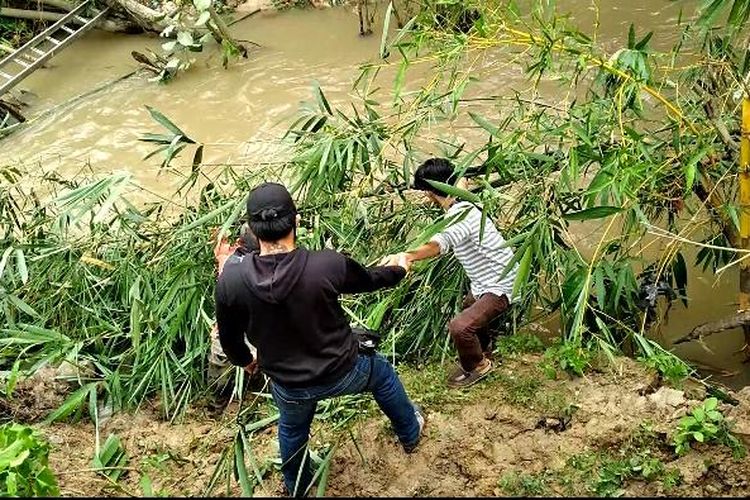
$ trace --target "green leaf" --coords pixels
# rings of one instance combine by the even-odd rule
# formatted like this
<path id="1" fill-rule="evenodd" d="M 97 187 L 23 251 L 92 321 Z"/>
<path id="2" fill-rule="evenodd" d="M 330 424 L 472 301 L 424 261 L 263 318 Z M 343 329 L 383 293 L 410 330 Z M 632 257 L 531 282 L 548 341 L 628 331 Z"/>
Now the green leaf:
<path id="1" fill-rule="evenodd" d="M 23 284 L 27 284 L 29 277 L 28 270 L 24 253 L 22 249 L 19 248 L 15 249 L 16 263 L 18 272 Z"/>
<path id="2" fill-rule="evenodd" d="M 97 383 L 95 382 L 83 386 L 71 394 L 61 406 L 47 417 L 44 422 L 48 424 L 65 418 L 80 408 L 88 395 L 90 390 L 96 390 Z"/>
<path id="3" fill-rule="evenodd" d="M 176 40 L 172 40 L 167 42 L 166 42 L 161 45 L 162 49 L 167 52 L 172 52 L 176 47 L 178 42 Z"/>
<path id="4" fill-rule="evenodd" d="M 192 170 L 195 171 L 198 169 L 203 160 L 203 156 L 204 146 L 202 143 L 201 145 L 199 145 L 195 152 L 192 163 Z"/>
<path id="5" fill-rule="evenodd" d="M 718 399 L 714 397 L 710 397 L 705 400 L 704 407 L 706 411 L 708 411 L 715 410 L 718 406 Z"/>
<path id="6" fill-rule="evenodd" d="M 628 48 L 633 48 L 635 44 L 635 31 L 634 26 L 631 22 L 629 29 L 628 38 Z"/>
<path id="7" fill-rule="evenodd" d="M 18 297 L 9 293 L 7 297 L 10 302 L 17 308 L 30 316 L 37 318 L 41 318 L 40 314 L 24 301 Z"/>
<path id="8" fill-rule="evenodd" d="M 693 187 L 695 178 L 697 173 L 697 166 L 700 160 L 702 160 L 711 149 L 710 145 L 706 145 L 693 155 L 687 162 L 684 167 L 686 187 L 685 192 L 691 192 Z"/>
<path id="9" fill-rule="evenodd" d="M 533 256 L 532 245 L 528 245 L 520 261 L 518 272 L 514 284 L 512 294 L 514 298 L 517 297 L 520 291 L 527 282 L 530 274 L 532 258 Z"/>
<path id="10" fill-rule="evenodd" d="M 488 132 L 493 136 L 496 136 L 499 130 L 499 127 L 495 126 L 481 116 L 469 111 L 468 113 L 471 118 L 482 128 Z"/>
<path id="11" fill-rule="evenodd" d="M 195 25 L 199 27 L 205 25 L 209 19 L 210 19 L 211 15 L 209 11 L 203 11 L 199 16 L 195 24 Z"/>
<path id="12" fill-rule="evenodd" d="M 3 253 L 2 258 L 0 258 L 0 278 L 2 278 L 4 271 L 5 268 L 8 261 L 9 257 L 13 250 L 13 246 L 10 246 L 5 249 Z"/>
<path id="13" fill-rule="evenodd" d="M 706 415 L 704 409 L 700 407 L 694 409 L 692 413 L 697 422 L 703 422 L 705 419 Z"/>
<path id="14" fill-rule="evenodd" d="M 713 23 L 716 17 L 719 13 L 721 8 L 725 6 L 728 3 L 727 0 L 709 0 L 710 3 L 704 1 L 704 6 L 702 10 L 701 9 L 701 14 L 698 20 L 698 23 L 707 27 L 710 27 Z"/>
<path id="15" fill-rule="evenodd" d="M 653 31 L 651 31 L 642 38 L 635 46 L 635 50 L 642 51 L 645 49 L 648 43 L 652 37 L 653 35 Z"/>
<path id="16" fill-rule="evenodd" d="M 701 443 L 704 442 L 704 434 L 701 432 L 697 431 L 693 433 L 693 437 L 694 437 L 696 441 L 701 442 Z"/>
<path id="17" fill-rule="evenodd" d="M 332 110 L 322 90 L 316 81 L 314 85 L 314 92 L 319 105 L 320 109 L 325 111 L 329 115 L 333 116 Z"/>
<path id="18" fill-rule="evenodd" d="M 210 8 L 211 6 L 212 0 L 194 0 L 194 4 L 197 10 L 200 11 L 204 11 Z"/>
<path id="19" fill-rule="evenodd" d="M 606 292 L 604 282 L 604 270 L 600 266 L 595 269 L 593 274 L 596 291 L 596 295 L 598 304 L 600 308 L 603 308 L 605 304 Z"/>
<path id="20" fill-rule="evenodd" d="M 738 28 L 742 27 L 747 22 L 750 11 L 750 0 L 734 0 L 727 22 L 731 26 Z"/>
<path id="21" fill-rule="evenodd" d="M 706 412 L 706 414 L 709 419 L 715 422 L 722 421 L 723 417 L 722 413 L 719 412 L 714 410 L 710 410 Z"/>
<path id="22" fill-rule="evenodd" d="M 194 41 L 192 34 L 190 32 L 182 31 L 178 33 L 177 37 L 177 41 L 182 45 L 186 47 L 193 45 Z"/>
<path id="23" fill-rule="evenodd" d="M 434 187 L 442 191 L 449 196 L 474 203 L 478 203 L 482 200 L 478 195 L 466 190 L 441 182 L 431 180 L 427 180 L 428 183 Z"/>
<path id="24" fill-rule="evenodd" d="M 622 208 L 611 206 L 601 206 L 581 210 L 583 211 L 574 212 L 563 214 L 563 218 L 566 220 L 574 220 L 579 221 L 603 218 L 621 212 Z"/>
<path id="25" fill-rule="evenodd" d="M 9 461 L 9 467 L 14 468 L 19 467 L 30 455 L 30 450 L 26 449 L 16 456 Z"/>
<path id="26" fill-rule="evenodd" d="M 150 478 L 146 472 L 141 477 L 139 482 L 142 490 L 143 497 L 153 497 L 154 495 L 153 491 L 152 482 Z"/>
<path id="27" fill-rule="evenodd" d="M 166 145 L 170 144 L 174 136 L 171 135 L 147 133 L 142 135 L 139 139 L 139 141 L 146 142 L 152 142 Z"/>
<path id="28" fill-rule="evenodd" d="M 384 23 L 382 32 L 380 48 L 379 53 L 381 58 L 384 59 L 388 57 L 388 55 L 386 52 L 386 44 L 389 31 L 390 22 L 392 14 L 393 7 L 393 3 L 389 2 L 384 19 Z"/>
<path id="29" fill-rule="evenodd" d="M 185 141 L 193 145 L 194 141 L 187 136 L 184 132 L 165 116 L 157 110 L 147 105 L 146 107 L 153 119 L 177 136 L 183 136 Z"/>
<path id="30" fill-rule="evenodd" d="M 249 477 L 244 460 L 244 447 L 241 439 L 235 439 L 235 466 L 238 478 L 242 491 L 244 497 L 252 497 L 254 490 L 253 484 L 250 482 Z"/>

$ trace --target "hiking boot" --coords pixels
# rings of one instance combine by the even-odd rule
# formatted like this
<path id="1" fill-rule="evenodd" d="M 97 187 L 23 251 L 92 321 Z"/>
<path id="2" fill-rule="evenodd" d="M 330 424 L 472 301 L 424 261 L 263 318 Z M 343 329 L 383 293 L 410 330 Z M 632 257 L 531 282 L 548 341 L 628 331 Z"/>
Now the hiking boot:
<path id="1" fill-rule="evenodd" d="M 467 371 L 462 368 L 451 373 L 447 383 L 450 388 L 463 388 L 471 386 L 489 374 L 494 368 L 494 364 L 489 358 L 484 358 L 476 368 L 470 371 Z"/>
<path id="2" fill-rule="evenodd" d="M 419 433 L 417 439 L 413 444 L 407 445 L 403 445 L 404 449 L 406 453 L 413 453 L 416 449 L 421 440 L 422 434 L 425 424 L 425 418 L 420 409 L 414 404 L 415 414 L 416 418 L 419 425 Z"/>

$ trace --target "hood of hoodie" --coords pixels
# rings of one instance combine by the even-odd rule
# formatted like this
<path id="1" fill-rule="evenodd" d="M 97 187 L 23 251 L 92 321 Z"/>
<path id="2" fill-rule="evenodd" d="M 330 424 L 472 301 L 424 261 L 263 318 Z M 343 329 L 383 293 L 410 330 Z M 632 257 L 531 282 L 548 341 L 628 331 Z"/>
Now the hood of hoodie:
<path id="1" fill-rule="evenodd" d="M 297 283 L 307 265 L 308 253 L 305 249 L 298 248 L 288 253 L 267 255 L 262 256 L 257 253 L 252 253 L 250 262 L 245 275 L 246 281 L 253 294 L 261 300 L 268 303 L 277 304 L 283 302 Z"/>

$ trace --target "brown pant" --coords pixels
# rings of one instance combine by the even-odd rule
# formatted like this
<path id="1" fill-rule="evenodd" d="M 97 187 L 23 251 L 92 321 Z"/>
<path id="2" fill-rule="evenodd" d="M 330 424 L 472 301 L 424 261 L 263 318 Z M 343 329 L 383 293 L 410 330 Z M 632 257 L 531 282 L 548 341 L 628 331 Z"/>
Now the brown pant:
<path id="1" fill-rule="evenodd" d="M 458 352 L 460 361 L 464 370 L 471 371 L 478 365 L 483 358 L 483 351 L 490 348 L 492 337 L 489 331 L 489 324 L 509 308 L 509 300 L 505 294 L 499 297 L 491 293 L 485 293 L 477 301 L 470 293 L 464 300 L 464 310 L 451 321 L 448 328 Z"/>

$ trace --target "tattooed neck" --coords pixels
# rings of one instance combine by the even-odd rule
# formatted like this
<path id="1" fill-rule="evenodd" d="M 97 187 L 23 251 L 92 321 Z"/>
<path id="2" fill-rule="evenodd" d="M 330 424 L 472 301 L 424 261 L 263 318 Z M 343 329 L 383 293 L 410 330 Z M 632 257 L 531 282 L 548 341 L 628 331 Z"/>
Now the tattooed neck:
<path id="1" fill-rule="evenodd" d="M 263 253 L 267 255 L 274 254 L 287 253 L 291 251 L 292 249 L 283 244 L 279 242 L 269 243 L 265 244 L 264 252 Z"/>

